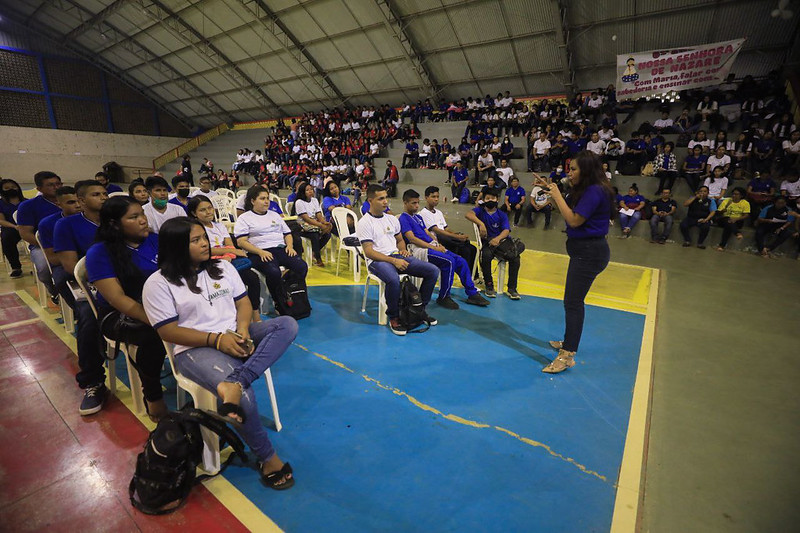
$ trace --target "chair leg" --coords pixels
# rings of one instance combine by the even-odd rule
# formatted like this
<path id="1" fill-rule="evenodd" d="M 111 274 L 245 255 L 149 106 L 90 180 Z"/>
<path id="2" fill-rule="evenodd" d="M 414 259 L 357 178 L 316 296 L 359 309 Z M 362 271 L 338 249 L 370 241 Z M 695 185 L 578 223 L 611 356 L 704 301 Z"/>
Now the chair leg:
<path id="1" fill-rule="evenodd" d="M 268 392 L 269 392 L 270 399 L 276 431 L 280 432 L 282 428 L 274 386 L 271 371 L 268 367 L 266 370 L 264 375 Z"/>
<path id="2" fill-rule="evenodd" d="M 387 324 L 387 314 L 386 316 L 387 307 L 385 301 L 385 283 L 381 282 L 379 284 L 378 318 L 378 324 L 383 326 Z"/>
<path id="3" fill-rule="evenodd" d="M 341 239 L 339 242 L 339 246 L 337 251 L 336 264 L 336 276 L 340 275 L 339 274 L 340 266 L 339 261 L 340 263 L 340 257 L 342 249 L 341 246 Z"/>
<path id="4" fill-rule="evenodd" d="M 505 289 L 504 289 L 506 281 L 506 269 L 507 263 L 504 261 L 498 261 L 498 277 L 497 294 L 503 294 Z"/>
<path id="5" fill-rule="evenodd" d="M 203 470 L 212 475 L 218 473 L 221 467 L 219 440 L 218 435 L 207 428 L 201 427 L 201 433 L 203 437 L 204 446 L 203 455 Z M 196 409 L 217 411 L 217 397 L 210 392 L 198 386 L 192 393 Z"/>
<path id="6" fill-rule="evenodd" d="M 108 388 L 112 395 L 116 394 L 116 360 L 112 359 L 107 359 L 106 363 L 107 369 L 107 374 Z M 109 346 L 109 353 L 113 351 L 113 346 Z"/>
<path id="7" fill-rule="evenodd" d="M 360 282 L 360 268 L 361 260 L 357 253 L 351 251 L 349 254 L 353 269 L 353 276 L 354 282 Z"/>
<path id="8" fill-rule="evenodd" d="M 124 349 L 122 356 L 125 357 L 130 387 L 131 395 L 134 411 L 138 414 L 145 414 L 146 412 L 140 376 L 131 363 L 131 359 L 136 360 L 137 350 L 137 346 L 128 346 L 128 353 L 126 354 Z"/>
<path id="9" fill-rule="evenodd" d="M 65 329 L 68 334 L 73 334 L 75 327 L 73 310 L 66 303 L 62 298 L 60 304 L 63 322 Z"/>
<path id="10" fill-rule="evenodd" d="M 367 276 L 367 278 L 365 282 L 363 295 L 362 302 L 362 307 L 361 311 L 363 314 L 366 310 L 366 304 L 367 298 L 370 282 L 369 276 Z"/>

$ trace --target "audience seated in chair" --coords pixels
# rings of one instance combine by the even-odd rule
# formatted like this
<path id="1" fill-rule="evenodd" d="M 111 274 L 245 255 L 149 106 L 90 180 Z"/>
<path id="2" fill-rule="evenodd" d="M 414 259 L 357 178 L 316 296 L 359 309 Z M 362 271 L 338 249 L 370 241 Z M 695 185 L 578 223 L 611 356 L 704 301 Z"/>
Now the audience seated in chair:
<path id="1" fill-rule="evenodd" d="M 652 214 L 650 219 L 651 233 L 651 243 L 665 244 L 670 235 L 673 224 L 673 217 L 677 208 L 677 204 L 671 197 L 671 190 L 667 188 L 662 188 L 660 193 L 661 195 L 659 199 L 651 203 Z M 663 231 L 659 233 L 659 224 L 663 224 Z"/>
<path id="2" fill-rule="evenodd" d="M 468 265 L 473 266 L 477 251 L 476 247 L 470 243 L 468 236 L 463 233 L 449 230 L 446 220 L 442 211 L 437 208 L 440 200 L 440 192 L 438 187 L 430 186 L 425 189 L 425 196 L 426 206 L 417 212 L 421 216 L 425 224 L 425 228 L 436 238 L 436 240 L 448 250 L 455 253 L 465 259 Z"/>
<path id="3" fill-rule="evenodd" d="M 690 228 L 695 226 L 698 227 L 699 235 L 697 243 L 697 247 L 701 249 L 705 248 L 705 240 L 709 232 L 712 219 L 716 211 L 717 207 L 716 201 L 708 196 L 708 187 L 701 185 L 695 194 L 684 202 L 684 206 L 688 208 L 686 216 L 680 224 L 680 229 L 684 240 L 683 245 L 685 248 L 691 246 Z"/>

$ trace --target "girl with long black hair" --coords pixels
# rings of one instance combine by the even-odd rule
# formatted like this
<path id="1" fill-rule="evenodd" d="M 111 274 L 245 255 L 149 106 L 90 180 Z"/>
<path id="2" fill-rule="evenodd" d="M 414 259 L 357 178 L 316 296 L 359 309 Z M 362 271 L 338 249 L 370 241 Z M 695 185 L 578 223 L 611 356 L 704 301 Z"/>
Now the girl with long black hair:
<path id="1" fill-rule="evenodd" d="M 97 310 L 102 334 L 115 341 L 117 333 L 115 325 L 122 314 L 143 324 L 140 332 L 137 328 L 137 343 L 136 365 L 140 377 L 147 410 L 151 419 L 157 420 L 167 413 L 160 380 L 160 374 L 166 353 L 160 338 L 150 324 L 142 304 L 142 289 L 147 278 L 157 270 L 158 235 L 150 232 L 142 206 L 134 199 L 124 196 L 115 196 L 106 201 L 100 211 L 100 224 L 96 233 L 96 243 L 87 252 L 85 263 L 89 281 L 98 289 Z M 101 408 L 107 390 L 101 383 L 94 392 Z"/>
<path id="2" fill-rule="evenodd" d="M 570 259 L 566 278 L 564 299 L 565 319 L 565 333 L 562 341 L 550 341 L 550 345 L 558 351 L 558 356 L 542 371 L 548 373 L 559 373 L 575 365 L 574 358 L 579 346 L 583 328 L 585 311 L 584 300 L 595 279 L 608 265 L 610 258 L 610 251 L 606 238 L 609 228 L 609 215 L 613 208 L 613 192 L 603 172 L 601 159 L 593 152 L 583 151 L 570 161 L 568 176 L 571 188 L 568 198 L 564 198 L 556 183 L 551 183 L 535 174 L 536 185 L 547 189 L 567 224 L 567 237 L 566 247 Z"/>
<path id="3" fill-rule="evenodd" d="M 22 269 L 20 260 L 19 251 L 17 246 L 21 238 L 13 218 L 19 204 L 26 200 L 18 183 L 11 179 L 2 179 L 0 182 L 0 241 L 2 244 L 2 252 L 8 260 L 11 267 L 10 278 L 18 278 L 22 276 Z"/>
<path id="4" fill-rule="evenodd" d="M 252 385 L 280 358 L 296 338 L 298 327 L 294 318 L 283 316 L 263 322 L 251 323 L 251 307 L 245 298 L 246 290 L 235 268 L 228 262 L 211 259 L 211 248 L 206 231 L 201 222 L 184 216 L 166 221 L 159 234 L 158 270 L 144 283 L 143 298 L 146 314 L 163 340 L 175 345 L 175 364 L 182 374 L 207 389 L 216 393 L 223 402 L 217 413 L 237 429 L 259 460 L 262 479 L 269 487 L 278 490 L 289 489 L 294 483 L 291 466 L 279 459 L 260 420 Z"/>

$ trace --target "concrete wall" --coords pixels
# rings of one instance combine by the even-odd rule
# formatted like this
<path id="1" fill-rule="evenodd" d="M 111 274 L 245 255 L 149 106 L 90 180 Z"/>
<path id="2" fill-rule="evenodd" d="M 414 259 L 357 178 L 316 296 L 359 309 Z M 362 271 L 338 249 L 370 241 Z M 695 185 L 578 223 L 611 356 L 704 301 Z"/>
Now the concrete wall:
<path id="1" fill-rule="evenodd" d="M 26 188 L 33 183 L 33 175 L 40 170 L 53 170 L 67 183 L 72 183 L 80 179 L 92 178 L 96 172 L 102 170 L 102 165 L 113 160 L 125 168 L 127 182 L 138 175 L 134 168 L 151 168 L 153 158 L 184 142 L 184 138 L 134 135 L 2 126 L 0 130 L 0 176 L 17 180 Z"/>

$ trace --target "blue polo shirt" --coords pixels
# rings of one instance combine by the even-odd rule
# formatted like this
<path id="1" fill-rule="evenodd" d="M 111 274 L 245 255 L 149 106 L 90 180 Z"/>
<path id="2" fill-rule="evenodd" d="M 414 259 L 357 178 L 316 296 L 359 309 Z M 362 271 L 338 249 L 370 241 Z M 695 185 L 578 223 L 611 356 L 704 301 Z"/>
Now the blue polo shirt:
<path id="1" fill-rule="evenodd" d="M 14 223 L 13 214 L 17 211 L 18 205 L 13 204 L 2 199 L 0 199 L 0 212 L 4 217 L 7 222 Z M 8 228 L 4 226 L 0 228 L 0 233 L 6 233 L 13 228 Z"/>
<path id="2" fill-rule="evenodd" d="M 106 186 L 106 190 L 108 194 L 110 194 L 116 192 L 123 192 L 122 188 L 115 184 L 111 183 L 110 183 Z"/>
<path id="3" fill-rule="evenodd" d="M 776 187 L 775 183 L 770 179 L 765 180 L 757 179 L 753 179 L 747 184 L 751 188 L 753 192 L 758 192 L 769 193 L 770 189 Z"/>
<path id="4" fill-rule="evenodd" d="M 487 240 L 490 240 L 496 237 L 504 230 L 510 230 L 510 228 L 507 216 L 503 212 L 498 209 L 492 214 L 488 213 L 483 207 L 476 207 L 472 211 L 480 221 L 483 222 L 487 229 Z"/>
<path id="5" fill-rule="evenodd" d="M 520 186 L 514 188 L 510 187 L 506 189 L 505 194 L 510 204 L 515 205 L 519 203 L 524 199 L 525 195 L 525 190 Z"/>
<path id="6" fill-rule="evenodd" d="M 453 170 L 453 175 L 452 173 L 453 180 L 455 184 L 459 184 L 463 182 L 467 179 L 469 175 L 468 170 L 462 167 L 461 169 L 457 169 Z"/>
<path id="7" fill-rule="evenodd" d="M 54 230 L 56 223 L 64 218 L 62 211 L 48 216 L 41 220 L 38 226 L 38 238 L 40 243 L 43 248 L 54 248 Z"/>
<path id="8" fill-rule="evenodd" d="M 701 155 L 697 157 L 690 155 L 685 160 L 685 162 L 687 169 L 699 170 L 704 166 L 707 160 L 707 156 Z"/>
<path id="9" fill-rule="evenodd" d="M 181 203 L 177 198 L 178 197 L 174 197 L 167 202 L 171 204 L 177 205 L 183 209 L 188 215 L 188 206 Z"/>
<path id="10" fill-rule="evenodd" d="M 105 243 L 101 242 L 91 246 L 86 254 L 86 266 L 88 277 L 90 283 L 105 279 L 118 278 L 115 271 Z M 157 258 L 158 254 L 158 235 L 151 232 L 145 241 L 136 248 L 130 248 L 132 261 L 143 274 L 142 287 L 147 277 L 158 270 Z M 127 294 L 135 300 L 141 300 L 141 286 L 136 294 Z M 103 297 L 98 293 L 98 301 L 107 305 Z"/>
<path id="11" fill-rule="evenodd" d="M 567 226 L 566 232 L 568 237 L 576 239 L 599 237 L 605 236 L 608 232 L 612 197 L 601 185 L 591 185 L 584 192 L 573 209 L 574 212 L 586 219 L 582 225 L 576 228 Z"/>
<path id="12" fill-rule="evenodd" d="M 410 142 L 406 144 L 406 149 L 410 152 L 415 152 L 419 150 L 419 145 L 415 142 Z"/>
<path id="13" fill-rule="evenodd" d="M 339 207 L 350 206 L 351 204 L 350 198 L 341 194 L 338 198 L 334 198 L 329 196 L 323 198 L 322 206 L 322 210 L 326 221 L 330 221 L 331 217 L 331 213 L 329 209 L 332 206 Z"/>
<path id="14" fill-rule="evenodd" d="M 71 251 L 76 252 L 79 258 L 85 256 L 87 251 L 94 243 L 98 225 L 87 218 L 82 213 L 63 218 L 55 224 L 54 241 L 54 252 Z"/>
<path id="15" fill-rule="evenodd" d="M 32 226 L 35 233 L 38 229 L 39 223 L 46 217 L 61 211 L 60 207 L 56 204 L 40 195 L 20 203 L 17 210 L 17 225 Z"/>
<path id="16" fill-rule="evenodd" d="M 418 214 L 410 215 L 404 212 L 399 216 L 399 220 L 401 227 L 401 232 L 405 238 L 405 233 L 411 231 L 414 235 L 416 237 L 427 243 L 434 241 L 427 233 L 425 230 L 425 225 L 421 215 Z"/>
<path id="17" fill-rule="evenodd" d="M 631 139 L 626 144 L 626 151 L 633 149 L 634 150 L 646 150 L 646 144 L 642 139 L 637 140 Z"/>
<path id="18" fill-rule="evenodd" d="M 278 203 L 274 201 L 270 201 L 269 205 L 268 210 L 275 212 L 280 215 L 283 215 L 282 209 L 281 209 L 279 204 Z"/>
<path id="19" fill-rule="evenodd" d="M 370 204 L 368 200 L 365 200 L 362 205 L 361 210 L 362 215 L 366 214 L 369 210 L 370 208 Z M 388 206 L 387 207 L 384 211 L 384 213 L 388 213 L 389 211 L 390 210 Z"/>

